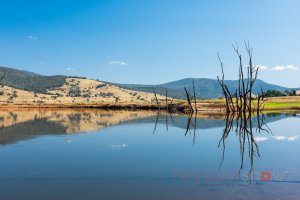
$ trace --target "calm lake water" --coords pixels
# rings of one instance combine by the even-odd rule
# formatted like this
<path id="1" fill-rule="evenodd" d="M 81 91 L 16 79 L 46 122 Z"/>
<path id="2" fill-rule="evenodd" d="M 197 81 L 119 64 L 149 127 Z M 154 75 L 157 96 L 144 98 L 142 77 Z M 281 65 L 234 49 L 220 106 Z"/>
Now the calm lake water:
<path id="1" fill-rule="evenodd" d="M 6 200 L 23 199 L 41 199 L 46 200 L 75 199 L 106 199 L 224 199 L 300 199 L 300 116 L 293 114 L 276 113 L 265 115 L 263 130 L 257 129 L 258 123 L 253 120 L 253 139 L 248 144 L 249 136 L 241 137 L 236 131 L 239 126 L 233 119 L 232 127 L 227 136 L 223 137 L 224 129 L 229 122 L 222 116 L 204 116 L 200 114 L 191 117 L 182 115 L 171 115 L 162 113 L 150 112 L 81 110 L 6 110 L 0 112 L 0 199 Z"/>

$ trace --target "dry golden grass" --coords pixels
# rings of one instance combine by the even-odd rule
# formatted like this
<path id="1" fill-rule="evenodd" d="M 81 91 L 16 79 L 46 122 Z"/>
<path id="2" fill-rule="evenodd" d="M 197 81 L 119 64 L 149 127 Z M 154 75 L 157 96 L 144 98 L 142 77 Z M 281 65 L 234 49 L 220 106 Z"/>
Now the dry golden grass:
<path id="1" fill-rule="evenodd" d="M 89 104 L 87 105 L 95 104 L 93 105 L 102 104 L 113 104 L 117 103 L 120 104 L 124 103 L 131 104 L 135 103 L 144 104 L 150 104 L 155 103 L 155 99 L 154 94 L 150 93 L 129 90 L 121 88 L 116 86 L 93 80 L 76 78 L 68 78 L 63 86 L 55 89 L 49 90 L 47 94 L 43 94 L 30 92 L 13 88 L 12 87 L 4 86 L 0 91 L 4 92 L 0 97 L 0 103 L 4 104 L 25 105 L 32 105 L 32 106 L 41 104 L 64 105 L 82 105 Z M 80 89 L 80 95 L 76 96 L 71 92 Z M 165 101 L 165 97 L 158 95 L 158 97 L 161 101 Z"/>

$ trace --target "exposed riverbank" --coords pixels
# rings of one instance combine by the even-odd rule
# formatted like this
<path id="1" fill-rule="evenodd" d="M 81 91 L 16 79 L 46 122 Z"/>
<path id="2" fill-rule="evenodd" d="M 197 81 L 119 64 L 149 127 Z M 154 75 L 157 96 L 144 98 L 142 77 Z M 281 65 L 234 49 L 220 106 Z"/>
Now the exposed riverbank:
<path id="1" fill-rule="evenodd" d="M 100 109 L 123 110 L 166 110 L 166 103 L 161 101 L 159 105 L 152 103 L 144 102 L 146 103 L 135 103 L 131 102 L 129 103 L 125 102 L 115 103 L 56 103 L 46 103 L 48 102 L 39 104 L 35 103 L 1 103 L 0 106 L 3 108 L 89 108 Z M 274 98 L 268 98 L 264 105 L 264 111 L 296 111 L 300 110 L 300 97 L 276 97 Z M 196 106 L 198 112 L 209 113 L 224 113 L 225 111 L 224 100 L 219 99 L 217 100 L 201 100 L 197 101 Z M 190 107 L 186 101 L 182 100 L 178 100 L 168 104 L 168 110 L 174 112 L 181 112 L 186 113 L 190 111 Z M 192 106 L 195 108 L 195 104 L 193 102 Z"/>

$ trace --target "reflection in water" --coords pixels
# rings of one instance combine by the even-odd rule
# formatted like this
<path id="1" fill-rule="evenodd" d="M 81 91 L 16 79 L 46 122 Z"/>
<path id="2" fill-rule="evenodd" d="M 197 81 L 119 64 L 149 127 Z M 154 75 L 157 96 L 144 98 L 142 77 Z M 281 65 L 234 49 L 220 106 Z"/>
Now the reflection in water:
<path id="1" fill-rule="evenodd" d="M 158 124 L 165 124 L 167 131 L 171 125 L 185 130 L 184 135 L 193 135 L 193 143 L 196 143 L 196 134 L 198 129 L 206 129 L 220 127 L 225 127 L 223 132 L 222 141 L 224 141 L 233 127 L 233 121 L 235 118 L 236 126 L 241 128 L 236 130 L 248 133 L 253 130 L 247 127 L 256 127 L 258 132 L 268 129 L 269 128 L 263 129 L 264 126 L 267 127 L 266 123 L 279 120 L 291 115 L 293 114 L 283 114 L 277 113 L 273 114 L 260 115 L 261 120 L 255 120 L 249 124 L 249 118 L 248 121 L 247 126 L 240 126 L 243 122 L 241 118 L 237 119 L 233 116 L 213 115 L 205 115 L 197 113 L 193 115 L 181 115 L 162 112 L 142 111 L 120 111 L 88 109 L 63 109 L 59 110 L 55 109 L 20 109 L 16 110 L 4 110 L 0 111 L 0 144 L 9 144 L 41 135 L 45 135 L 70 134 L 94 131 L 119 124 L 154 123 L 153 134 L 157 131 Z"/>
<path id="2" fill-rule="evenodd" d="M 223 131 L 222 136 L 219 142 L 218 147 L 223 146 L 222 159 L 219 167 L 219 171 L 225 158 L 226 140 L 231 132 L 235 132 L 239 140 L 240 148 L 241 163 L 237 174 L 235 175 L 240 175 L 242 170 L 244 169 L 244 158 L 245 154 L 249 156 L 250 166 L 248 177 L 250 182 L 253 175 L 254 169 L 254 157 L 260 157 L 259 147 L 254 137 L 254 127 L 257 133 L 265 132 L 268 134 L 272 132 L 265 122 L 265 117 L 264 113 L 258 112 L 253 118 L 252 113 L 235 115 L 235 113 L 232 113 L 225 116 L 222 121 L 225 122 Z M 189 132 L 193 139 L 193 145 L 196 141 L 196 135 L 198 116 L 197 112 L 188 115 L 186 124 L 185 137 Z M 168 131 L 168 114 L 175 125 L 175 123 L 171 113 L 163 113 L 165 117 L 166 127 Z M 153 132 L 154 134 L 156 130 L 159 117 L 162 114 L 158 111 Z M 268 117 L 279 117 L 283 114 L 268 114 Z M 219 117 L 215 117 L 220 120 L 220 115 Z M 235 123 L 235 129 L 233 128 Z M 191 131 L 192 128 L 193 134 Z"/>
<path id="3" fill-rule="evenodd" d="M 191 116 L 157 112 L 87 110 L 50 110 L 41 110 L 5 110 L 0 112 L 0 152 L 0 190 L 2 199 L 127 199 L 264 199 L 266 196 L 273 199 L 297 199 L 300 176 L 299 172 L 300 162 L 297 158 L 299 150 L 298 129 L 299 118 L 289 114 L 269 114 L 257 116 L 253 116 L 251 121 L 235 116 L 217 116 L 197 114 Z M 245 170 L 243 177 L 248 174 L 248 166 L 255 164 L 255 173 L 267 171 L 272 172 L 272 181 L 268 182 L 259 181 L 259 175 L 254 184 L 249 185 L 246 178 L 233 181 L 236 172 L 241 165 Z M 268 129 L 265 124 L 269 124 L 274 133 L 261 135 Z M 218 167 L 222 158 L 222 152 L 224 161 L 221 172 Z M 260 152 L 264 156 L 260 159 L 254 159 Z M 73 133 L 94 131 L 89 134 L 74 134 Z M 288 196 L 280 196 L 272 191 L 277 191 Z M 67 137 L 56 137 L 67 134 L 72 134 Z M 240 164 L 241 159 L 244 164 Z"/>
<path id="4" fill-rule="evenodd" d="M 241 161 L 240 167 L 237 175 L 240 175 L 240 173 L 244 168 L 244 158 L 245 154 L 248 155 L 250 163 L 250 169 L 248 175 L 250 182 L 254 171 L 254 157 L 260 157 L 259 147 L 254 137 L 254 133 L 253 130 L 256 125 L 256 132 L 261 133 L 261 131 L 265 131 L 269 134 L 271 130 L 270 130 L 265 122 L 265 117 L 263 113 L 258 112 L 256 117 L 252 117 L 252 113 L 235 115 L 234 113 L 226 116 L 226 122 L 224 130 L 221 138 L 219 142 L 219 147 L 222 143 L 223 148 L 223 152 L 222 159 L 220 166 L 221 167 L 225 157 L 225 141 L 228 137 L 230 133 L 235 132 L 239 140 Z M 234 132 L 233 129 L 233 125 L 235 121 L 236 126 Z M 266 128 L 263 127 L 268 127 Z M 247 152 L 244 151 L 249 151 Z"/>
<path id="5" fill-rule="evenodd" d="M 225 117 L 225 126 L 223 131 L 222 136 L 219 142 L 218 147 L 222 144 L 223 150 L 221 163 L 219 169 L 220 169 L 224 160 L 225 156 L 226 143 L 225 142 L 231 132 L 235 132 L 239 140 L 240 148 L 241 164 L 237 174 L 238 176 L 244 168 L 244 158 L 245 154 L 249 156 L 250 164 L 250 169 L 248 175 L 250 182 L 254 171 L 254 157 L 260 157 L 259 147 L 256 141 L 255 141 L 253 129 L 256 127 L 256 132 L 260 133 L 263 131 L 269 134 L 271 131 L 265 122 L 265 117 L 263 113 L 258 112 L 256 117 L 252 117 L 252 113 L 242 113 L 235 116 L 235 113 L 227 114 Z M 186 126 L 185 137 L 189 132 L 193 139 L 193 145 L 196 141 L 196 137 L 197 121 L 198 113 L 196 112 L 188 115 L 187 120 Z M 168 130 L 168 114 L 175 125 L 175 123 L 171 113 L 162 113 L 165 117 L 165 121 L 167 130 Z M 158 111 L 153 132 L 154 134 L 156 130 L 159 117 L 161 115 Z M 234 121 L 236 126 L 234 131 Z M 194 131 L 191 134 L 191 128 Z"/>
<path id="6" fill-rule="evenodd" d="M 15 143 L 19 141 L 31 139 L 43 135 L 52 135 L 69 134 L 94 131 L 107 127 L 118 125 L 118 124 L 154 123 L 153 134 L 157 131 L 158 124 L 165 124 L 167 132 L 170 125 L 184 129 L 184 136 L 188 135 L 192 136 L 192 144 L 196 143 L 197 130 L 202 129 L 206 129 L 220 127 L 224 127 L 222 135 L 218 145 L 223 147 L 221 166 L 225 158 L 226 140 L 231 133 L 235 132 L 240 144 L 240 149 L 241 163 L 239 171 L 244 168 L 244 156 L 248 155 L 250 163 L 249 178 L 253 172 L 254 157 L 260 157 L 259 147 L 255 139 L 253 131 L 258 133 L 265 132 L 270 133 L 267 123 L 285 118 L 287 114 L 269 114 L 265 115 L 260 113 L 254 117 L 250 115 L 246 116 L 237 116 L 233 115 L 221 116 L 203 115 L 196 113 L 188 115 L 180 115 L 167 112 L 135 111 L 89 110 L 73 109 L 53 110 L 49 109 L 35 110 L 22 109 L 18 110 L 5 110 L 0 112 L 0 144 L 5 145 Z M 260 141 L 265 140 L 261 136 Z M 290 136 L 289 140 L 294 139 Z"/>
<path id="7" fill-rule="evenodd" d="M 155 113 L 151 112 L 137 112 L 102 110 L 94 110 L 66 109 L 60 110 L 44 109 L 40 110 L 36 109 L 21 109 L 17 110 L 5 110 L 0 112 L 0 144 L 5 145 L 15 143 L 19 141 L 33 138 L 37 136 L 48 135 L 69 134 L 94 131 L 107 127 L 117 125 L 127 121 L 134 120 L 151 116 L 155 116 Z"/>

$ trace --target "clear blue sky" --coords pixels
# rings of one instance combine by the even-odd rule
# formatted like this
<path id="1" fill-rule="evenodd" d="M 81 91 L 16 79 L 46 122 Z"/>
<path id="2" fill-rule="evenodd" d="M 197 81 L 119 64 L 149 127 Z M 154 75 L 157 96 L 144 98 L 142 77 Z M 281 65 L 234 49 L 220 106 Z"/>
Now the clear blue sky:
<path id="1" fill-rule="evenodd" d="M 77 75 L 114 82 L 151 84 L 162 83 L 188 77 L 198 78 L 202 77 L 215 78 L 220 71 L 216 52 L 220 53 L 226 67 L 226 79 L 236 79 L 237 60 L 231 45 L 238 42 L 242 49 L 244 40 L 249 40 L 254 47 L 254 60 L 257 65 L 267 66 L 266 70 L 261 70 L 260 78 L 268 82 L 293 87 L 300 87 L 300 16 L 299 12 L 300 0 L 253 0 L 249 1 L 237 0 L 180 0 L 87 0 L 18 0 L 0 1 L 0 65 L 22 69 L 48 75 L 58 74 Z"/>

